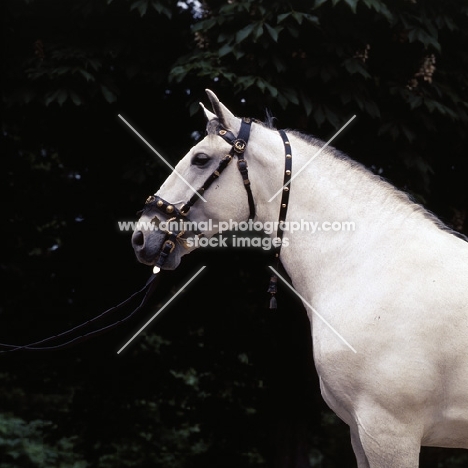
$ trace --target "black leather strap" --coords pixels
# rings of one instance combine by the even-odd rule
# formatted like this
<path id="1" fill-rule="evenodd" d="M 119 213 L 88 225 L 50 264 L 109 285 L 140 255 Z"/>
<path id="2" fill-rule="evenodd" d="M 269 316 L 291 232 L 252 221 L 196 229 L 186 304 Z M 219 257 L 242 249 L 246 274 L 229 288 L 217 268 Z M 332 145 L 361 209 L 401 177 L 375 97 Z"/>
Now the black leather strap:
<path id="1" fill-rule="evenodd" d="M 283 187 L 279 215 L 279 222 L 276 236 L 278 240 L 274 250 L 274 257 L 276 270 L 278 270 L 280 261 L 280 256 L 284 231 L 284 222 L 286 221 L 291 184 L 292 164 L 292 151 L 290 143 L 286 133 L 282 130 L 278 130 L 283 142 L 285 150 L 285 166 L 283 180 Z M 270 300 L 270 309 L 276 309 L 277 305 L 276 296 L 278 279 L 276 275 L 271 275 L 268 291 L 271 295 Z"/>
<path id="2" fill-rule="evenodd" d="M 282 130 L 278 130 L 279 133 L 283 140 L 285 151 L 285 165 L 283 181 L 283 185 L 279 216 L 279 221 L 277 233 L 277 237 L 282 240 L 284 232 L 283 227 L 282 227 L 286 219 L 289 201 L 291 183 L 292 165 L 292 155 L 291 146 L 286 133 Z M 275 248 L 275 259 L 279 260 L 282 242 Z"/>
<path id="3" fill-rule="evenodd" d="M 199 198 L 199 194 L 202 195 L 220 175 L 226 168 L 232 160 L 232 156 L 229 154 L 222 159 L 218 165 L 217 169 L 208 177 L 200 189 L 197 190 L 198 194 L 195 193 L 188 202 L 183 205 L 180 210 L 183 216 L 186 216 L 190 209 Z"/>
<path id="4" fill-rule="evenodd" d="M 237 165 L 243 180 L 244 186 L 247 193 L 249 208 L 249 219 L 254 219 L 256 214 L 255 204 L 248 175 L 248 165 L 244 154 L 249 140 L 251 128 L 252 120 L 251 118 L 242 118 L 241 125 L 237 138 L 229 131 L 220 126 L 217 133 L 230 144 L 233 145 L 229 154 L 233 157 L 236 156 L 238 160 Z"/>

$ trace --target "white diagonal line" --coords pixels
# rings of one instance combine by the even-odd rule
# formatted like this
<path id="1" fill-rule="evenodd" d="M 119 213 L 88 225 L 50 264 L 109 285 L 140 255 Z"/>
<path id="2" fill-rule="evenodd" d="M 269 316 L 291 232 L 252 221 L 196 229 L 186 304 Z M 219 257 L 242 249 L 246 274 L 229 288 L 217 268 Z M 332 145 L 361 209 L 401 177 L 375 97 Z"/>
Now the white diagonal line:
<path id="1" fill-rule="evenodd" d="M 293 175 L 290 180 L 279 189 L 267 202 L 270 202 L 279 194 L 283 191 L 285 187 L 291 183 L 316 157 L 340 134 L 354 119 L 357 116 L 355 115 L 346 123 L 326 142 L 324 146 L 319 149 L 308 162 Z"/>
<path id="2" fill-rule="evenodd" d="M 132 337 L 116 354 L 120 354 L 139 334 L 159 315 L 188 285 L 199 275 L 206 266 L 202 266 L 198 272 L 178 290 L 176 294 L 169 299 L 140 329 L 135 333 Z"/>
<path id="3" fill-rule="evenodd" d="M 268 266 L 275 274 L 279 278 L 310 308 L 312 312 L 316 314 L 334 334 L 347 346 L 355 353 L 358 353 L 341 334 L 337 331 L 334 328 L 315 308 L 311 305 L 288 283 L 286 279 L 281 276 L 272 266 Z"/>
<path id="4" fill-rule="evenodd" d="M 137 136 L 157 155 L 176 175 L 188 186 L 192 189 L 194 193 L 198 195 L 199 198 L 205 202 L 207 201 L 182 175 L 178 173 L 174 167 L 150 144 L 123 116 L 118 113 L 118 116 Z"/>

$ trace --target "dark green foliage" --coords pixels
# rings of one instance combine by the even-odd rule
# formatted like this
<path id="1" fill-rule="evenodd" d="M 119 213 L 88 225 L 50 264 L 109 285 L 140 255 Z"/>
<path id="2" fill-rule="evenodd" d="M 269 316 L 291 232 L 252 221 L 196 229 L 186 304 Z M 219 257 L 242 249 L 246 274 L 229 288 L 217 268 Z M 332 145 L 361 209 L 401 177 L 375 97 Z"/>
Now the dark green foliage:
<path id="1" fill-rule="evenodd" d="M 352 137 L 360 139 L 355 148 L 350 144 L 348 151 L 378 167 L 388 177 L 397 179 L 399 170 L 406 169 L 413 177 L 412 184 L 403 179 L 396 182 L 413 191 L 417 199 L 430 203 L 431 184 L 435 172 L 455 170 L 459 172 L 465 168 L 466 128 L 468 124 L 468 104 L 466 93 L 468 78 L 468 53 L 462 45 L 468 45 L 468 7 L 456 1 L 440 2 L 349 0 L 315 1 L 312 8 L 309 2 L 255 1 L 207 2 L 205 17 L 192 26 L 194 37 L 192 50 L 177 61 L 170 76 L 174 82 L 191 84 L 201 79 L 215 79 L 227 94 L 233 89 L 254 108 L 268 105 L 285 125 L 328 136 L 342 125 L 355 113 L 359 119 Z M 437 150 L 446 153 L 447 144 L 451 150 L 446 158 L 438 157 Z M 367 142 L 366 155 L 362 154 L 363 141 Z"/>
<path id="2" fill-rule="evenodd" d="M 120 112 L 174 164 L 203 132 L 204 120 L 197 106 L 208 86 L 237 113 L 262 118 L 267 107 L 277 116 L 279 127 L 297 128 L 327 139 L 354 114 L 358 117 L 334 144 L 422 201 L 456 229 L 467 232 L 468 6 L 458 0 L 319 0 L 311 1 L 207 0 L 203 3 L 166 0 L 3 0 L 1 179 L 2 237 L 0 323 L 0 342 L 23 343 L 59 332 L 85 320 L 130 295 L 150 274 L 146 267 L 136 264 L 128 235 L 117 231 L 117 220 L 135 220 L 135 212 L 168 175 L 167 170 L 116 117 Z M 151 307 L 122 329 L 61 353 L 0 355 L 0 467 L 233 467 L 331 467 L 354 466 L 347 428 L 324 406 L 313 367 L 307 317 L 297 300 L 280 287 L 278 313 L 266 311 L 269 257 L 262 252 L 241 250 L 214 252 L 209 250 L 192 253 L 177 271 L 164 273 Z M 201 279 L 191 287 L 121 356 L 115 351 L 203 264 L 208 266 Z M 466 452 L 423 449 L 421 467 L 460 467 L 468 465 Z"/>

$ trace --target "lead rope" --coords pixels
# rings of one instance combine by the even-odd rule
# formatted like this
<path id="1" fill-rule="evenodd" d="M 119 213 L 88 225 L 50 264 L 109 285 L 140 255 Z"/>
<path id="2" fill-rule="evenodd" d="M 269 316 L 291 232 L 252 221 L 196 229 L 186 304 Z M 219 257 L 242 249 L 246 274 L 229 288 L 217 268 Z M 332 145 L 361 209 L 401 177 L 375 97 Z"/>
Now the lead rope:
<path id="1" fill-rule="evenodd" d="M 155 282 L 156 275 L 153 274 L 146 283 L 145 286 L 117 305 L 110 308 L 93 318 L 72 328 L 53 336 L 24 345 L 16 345 L 0 343 L 0 348 L 6 348 L 6 350 L 0 352 L 0 354 L 9 353 L 22 350 L 25 351 L 51 351 L 60 350 L 85 341 L 89 339 L 102 334 L 126 322 L 146 305 L 155 290 L 156 280 Z M 126 306 L 136 297 L 144 291 L 146 291 L 144 296 L 139 305 L 127 316 L 110 324 L 98 329 L 76 337 L 58 345 L 44 346 L 40 346 L 42 345 L 68 336 L 74 332 L 80 331 L 89 325 L 102 319 L 112 313 L 122 309 Z"/>
<path id="2" fill-rule="evenodd" d="M 280 263 L 280 257 L 283 235 L 283 224 L 286 220 L 289 198 L 291 184 L 292 164 L 292 152 L 290 143 L 286 134 L 283 130 L 278 130 L 279 133 L 283 140 L 285 151 L 285 168 L 283 182 L 283 188 L 280 207 L 278 227 L 276 236 L 278 240 L 275 246 L 274 253 L 275 269 L 278 270 Z M 277 275 L 273 274 L 270 278 L 269 286 L 267 292 L 271 295 L 270 300 L 269 309 L 277 309 L 277 304 L 276 296 L 277 290 L 277 284 L 278 280 Z"/>

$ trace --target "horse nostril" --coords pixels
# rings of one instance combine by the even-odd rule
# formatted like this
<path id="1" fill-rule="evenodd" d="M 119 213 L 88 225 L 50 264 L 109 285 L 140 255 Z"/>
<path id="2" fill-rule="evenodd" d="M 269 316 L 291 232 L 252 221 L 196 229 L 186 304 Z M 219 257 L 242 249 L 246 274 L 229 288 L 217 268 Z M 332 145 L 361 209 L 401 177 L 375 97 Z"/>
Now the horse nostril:
<path id="1" fill-rule="evenodd" d="M 132 236 L 132 244 L 137 247 L 141 247 L 144 243 L 144 236 L 142 231 L 135 231 Z"/>

